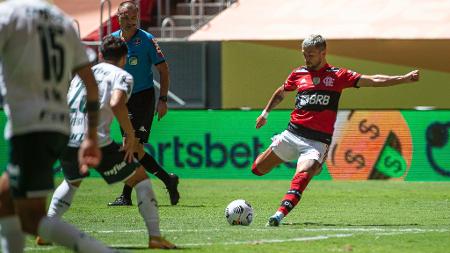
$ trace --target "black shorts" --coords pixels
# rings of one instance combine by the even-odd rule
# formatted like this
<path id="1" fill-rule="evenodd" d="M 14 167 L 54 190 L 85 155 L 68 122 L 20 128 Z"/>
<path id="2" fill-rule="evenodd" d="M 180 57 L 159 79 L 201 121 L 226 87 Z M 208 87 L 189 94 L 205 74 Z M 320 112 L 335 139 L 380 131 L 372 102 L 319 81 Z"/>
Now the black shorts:
<path id="1" fill-rule="evenodd" d="M 152 86 L 152 88 L 132 94 L 127 104 L 128 109 L 129 113 L 129 117 L 135 131 L 136 137 L 140 139 L 139 143 L 147 143 L 149 139 L 152 124 L 155 112 L 155 90 Z M 123 129 L 121 129 L 122 135 L 124 134 Z"/>
<path id="2" fill-rule="evenodd" d="M 45 197 L 54 190 L 53 171 L 53 166 L 63 151 L 66 147 L 68 140 L 68 136 L 64 134 L 56 132 L 36 132 L 12 137 L 9 142 L 10 148 L 10 160 L 7 169 L 10 181 L 10 188 L 13 198 L 30 198 Z"/>
<path id="3" fill-rule="evenodd" d="M 108 184 L 124 181 L 134 174 L 135 169 L 141 165 L 136 162 L 128 163 L 124 160 L 125 152 L 119 151 L 120 146 L 114 142 L 109 145 L 101 148 L 102 154 L 102 160 L 100 164 L 96 169 L 96 170 Z M 61 158 L 61 165 L 64 176 L 67 181 L 72 182 L 80 181 L 89 175 L 81 175 L 79 171 L 78 154 L 78 148 L 68 147 Z"/>

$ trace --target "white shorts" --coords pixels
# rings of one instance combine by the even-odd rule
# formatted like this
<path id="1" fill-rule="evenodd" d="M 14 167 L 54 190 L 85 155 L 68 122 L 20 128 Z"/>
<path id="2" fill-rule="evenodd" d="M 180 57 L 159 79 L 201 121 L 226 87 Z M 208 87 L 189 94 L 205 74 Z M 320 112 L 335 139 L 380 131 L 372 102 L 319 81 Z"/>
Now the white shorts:
<path id="1" fill-rule="evenodd" d="M 329 146 L 324 143 L 299 136 L 292 133 L 286 130 L 272 138 L 272 143 L 270 146 L 275 154 L 283 160 L 287 162 L 297 159 L 298 163 L 309 159 L 316 160 L 320 163 L 324 162 L 326 155 Z"/>

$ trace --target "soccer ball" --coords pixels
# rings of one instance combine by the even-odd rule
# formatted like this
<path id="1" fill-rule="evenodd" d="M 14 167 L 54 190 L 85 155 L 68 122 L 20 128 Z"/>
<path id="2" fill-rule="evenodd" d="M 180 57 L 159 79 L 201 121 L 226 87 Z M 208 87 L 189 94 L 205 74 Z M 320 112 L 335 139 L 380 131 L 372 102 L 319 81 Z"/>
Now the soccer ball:
<path id="1" fill-rule="evenodd" d="M 250 225 L 253 219 L 253 209 L 249 203 L 244 200 L 240 199 L 232 201 L 226 208 L 225 211 L 225 216 L 227 220 L 230 225 L 242 225 L 246 226 Z"/>

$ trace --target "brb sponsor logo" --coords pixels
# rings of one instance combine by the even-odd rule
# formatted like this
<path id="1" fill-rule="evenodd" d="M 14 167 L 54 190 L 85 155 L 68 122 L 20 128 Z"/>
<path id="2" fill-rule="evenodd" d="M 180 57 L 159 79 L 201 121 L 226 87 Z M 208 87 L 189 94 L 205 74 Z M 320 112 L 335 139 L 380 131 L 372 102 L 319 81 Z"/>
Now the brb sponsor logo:
<path id="1" fill-rule="evenodd" d="M 311 105 L 328 105 L 330 101 L 330 97 L 329 95 L 313 94 L 311 95 L 300 95 L 300 106 Z"/>

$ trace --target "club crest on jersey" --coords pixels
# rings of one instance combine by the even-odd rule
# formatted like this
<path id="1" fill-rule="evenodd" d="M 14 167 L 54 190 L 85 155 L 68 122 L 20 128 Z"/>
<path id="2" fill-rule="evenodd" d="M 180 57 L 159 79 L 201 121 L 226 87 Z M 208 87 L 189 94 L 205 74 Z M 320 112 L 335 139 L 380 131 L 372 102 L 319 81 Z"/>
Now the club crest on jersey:
<path id="1" fill-rule="evenodd" d="M 321 80 L 320 77 L 314 77 L 313 80 L 312 79 L 314 85 L 318 85 L 319 84 Z"/>
<path id="2" fill-rule="evenodd" d="M 142 41 L 141 42 L 141 38 L 137 38 L 134 40 L 134 44 L 136 45 L 140 45 Z"/>
<path id="3" fill-rule="evenodd" d="M 334 78 L 333 78 L 329 76 L 328 76 L 324 78 L 323 83 L 326 85 L 324 86 L 331 87 L 334 85 Z"/>
<path id="4" fill-rule="evenodd" d="M 131 56 L 128 61 L 129 65 L 133 66 L 138 64 L 138 58 L 134 56 Z"/>

